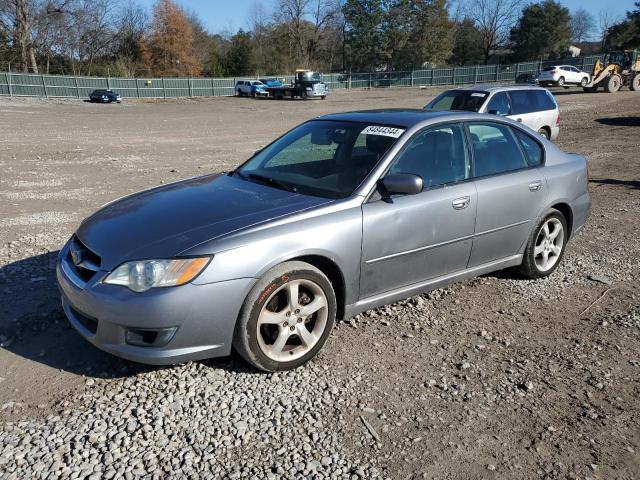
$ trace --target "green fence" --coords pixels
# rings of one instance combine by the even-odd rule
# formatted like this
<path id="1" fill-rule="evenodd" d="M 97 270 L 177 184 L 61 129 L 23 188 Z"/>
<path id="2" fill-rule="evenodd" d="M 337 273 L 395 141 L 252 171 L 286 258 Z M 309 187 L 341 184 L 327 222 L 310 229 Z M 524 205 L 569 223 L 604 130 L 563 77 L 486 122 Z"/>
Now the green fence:
<path id="1" fill-rule="evenodd" d="M 26 96 L 65 97 L 87 98 L 90 92 L 96 89 L 111 89 L 128 98 L 156 98 L 230 96 L 234 95 L 235 78 L 136 78 L 90 77 L 55 75 L 48 75 L 0 72 L 0 95 Z M 331 90 L 344 89 L 453 85 L 499 82 L 514 82 L 547 66 L 557 64 L 570 64 L 590 73 L 599 55 L 559 60 L 497 65 L 483 65 L 463 67 L 406 71 L 323 74 L 323 80 Z M 289 75 L 268 78 L 278 78 L 287 84 L 294 78 Z"/>

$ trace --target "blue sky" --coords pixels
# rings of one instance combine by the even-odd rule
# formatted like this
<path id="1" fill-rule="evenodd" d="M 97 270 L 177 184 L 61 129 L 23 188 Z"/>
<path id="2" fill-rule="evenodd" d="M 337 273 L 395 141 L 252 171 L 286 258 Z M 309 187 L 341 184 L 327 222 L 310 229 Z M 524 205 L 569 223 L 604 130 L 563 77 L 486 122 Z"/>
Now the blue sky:
<path id="1" fill-rule="evenodd" d="M 213 33 L 227 31 L 234 32 L 241 28 L 247 29 L 251 24 L 250 19 L 253 11 L 261 5 L 264 11 L 270 12 L 277 0 L 175 0 L 188 10 L 196 12 L 203 21 L 207 29 Z M 634 0 L 559 0 L 562 4 L 572 10 L 582 7 L 593 14 L 597 22 L 600 10 L 608 9 L 611 15 L 623 17 L 626 11 L 633 9 Z M 150 9 L 155 0 L 138 0 L 144 5 Z"/>

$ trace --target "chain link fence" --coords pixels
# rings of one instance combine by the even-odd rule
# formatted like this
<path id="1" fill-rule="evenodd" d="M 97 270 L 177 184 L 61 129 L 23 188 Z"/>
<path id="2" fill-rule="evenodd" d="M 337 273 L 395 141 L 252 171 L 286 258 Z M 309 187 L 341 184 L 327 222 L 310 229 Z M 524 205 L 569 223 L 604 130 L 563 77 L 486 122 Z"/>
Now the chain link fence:
<path id="1" fill-rule="evenodd" d="M 124 98 L 160 98 L 234 96 L 237 78 L 124 78 L 31 74 L 6 71 L 0 73 L 0 95 L 19 96 L 63 97 L 87 98 L 92 91 L 98 89 L 110 89 L 116 91 Z M 488 65 L 407 71 L 323 74 L 322 78 L 330 90 L 347 89 L 455 85 L 497 82 L 514 82 L 539 71 L 546 66 L 561 64 L 573 65 L 588 72 L 592 71 L 595 61 L 603 56 L 587 56 L 561 60 L 529 62 L 512 64 Z M 277 78 L 285 83 L 292 82 L 293 75 L 263 77 L 260 78 Z"/>

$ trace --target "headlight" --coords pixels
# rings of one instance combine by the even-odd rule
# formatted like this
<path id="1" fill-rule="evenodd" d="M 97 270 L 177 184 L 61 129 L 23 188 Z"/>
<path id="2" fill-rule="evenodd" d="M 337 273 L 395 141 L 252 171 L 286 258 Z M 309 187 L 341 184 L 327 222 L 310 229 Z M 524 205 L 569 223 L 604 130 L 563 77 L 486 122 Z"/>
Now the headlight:
<path id="1" fill-rule="evenodd" d="M 191 281 L 208 265 L 211 257 L 202 257 L 197 258 L 166 260 L 148 260 L 127 262 L 120 265 L 104 279 L 103 283 L 125 286 L 135 292 L 143 292 L 156 287 L 166 287 L 182 285 Z"/>

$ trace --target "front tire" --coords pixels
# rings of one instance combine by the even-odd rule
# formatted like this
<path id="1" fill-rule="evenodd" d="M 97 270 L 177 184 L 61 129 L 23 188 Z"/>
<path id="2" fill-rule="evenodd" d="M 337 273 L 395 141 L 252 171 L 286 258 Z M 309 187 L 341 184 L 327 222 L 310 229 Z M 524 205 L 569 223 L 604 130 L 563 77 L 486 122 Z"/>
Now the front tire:
<path id="1" fill-rule="evenodd" d="M 564 86 L 565 82 L 565 78 L 564 77 L 560 77 L 557 82 L 557 85 L 561 87 Z"/>
<path id="2" fill-rule="evenodd" d="M 580 86 L 585 87 L 588 83 L 588 79 L 589 78 L 585 77 L 581 79 Z"/>
<path id="3" fill-rule="evenodd" d="M 610 76 L 607 80 L 605 84 L 605 91 L 608 93 L 614 93 L 618 91 L 620 89 L 621 85 L 621 79 L 619 75 L 615 74 Z"/>
<path id="4" fill-rule="evenodd" d="M 278 265 L 267 272 L 256 284 L 248 295 L 244 303 L 235 328 L 233 345 L 237 352 L 249 363 L 260 370 L 271 372 L 294 369 L 303 365 L 313 358 L 324 345 L 334 326 L 337 306 L 335 294 L 331 282 L 320 270 L 307 263 L 296 261 L 291 261 Z"/>
<path id="5" fill-rule="evenodd" d="M 560 263 L 564 254 L 568 236 L 567 222 L 563 214 L 559 210 L 551 209 L 549 213 L 541 220 L 531 234 L 526 248 L 524 254 L 523 262 L 519 269 L 520 273 L 526 277 L 532 279 L 540 278 L 548 276 L 556 270 Z"/>
<path id="6" fill-rule="evenodd" d="M 631 79 L 629 87 L 631 91 L 640 91 L 640 73 L 638 74 L 637 74 Z"/>

